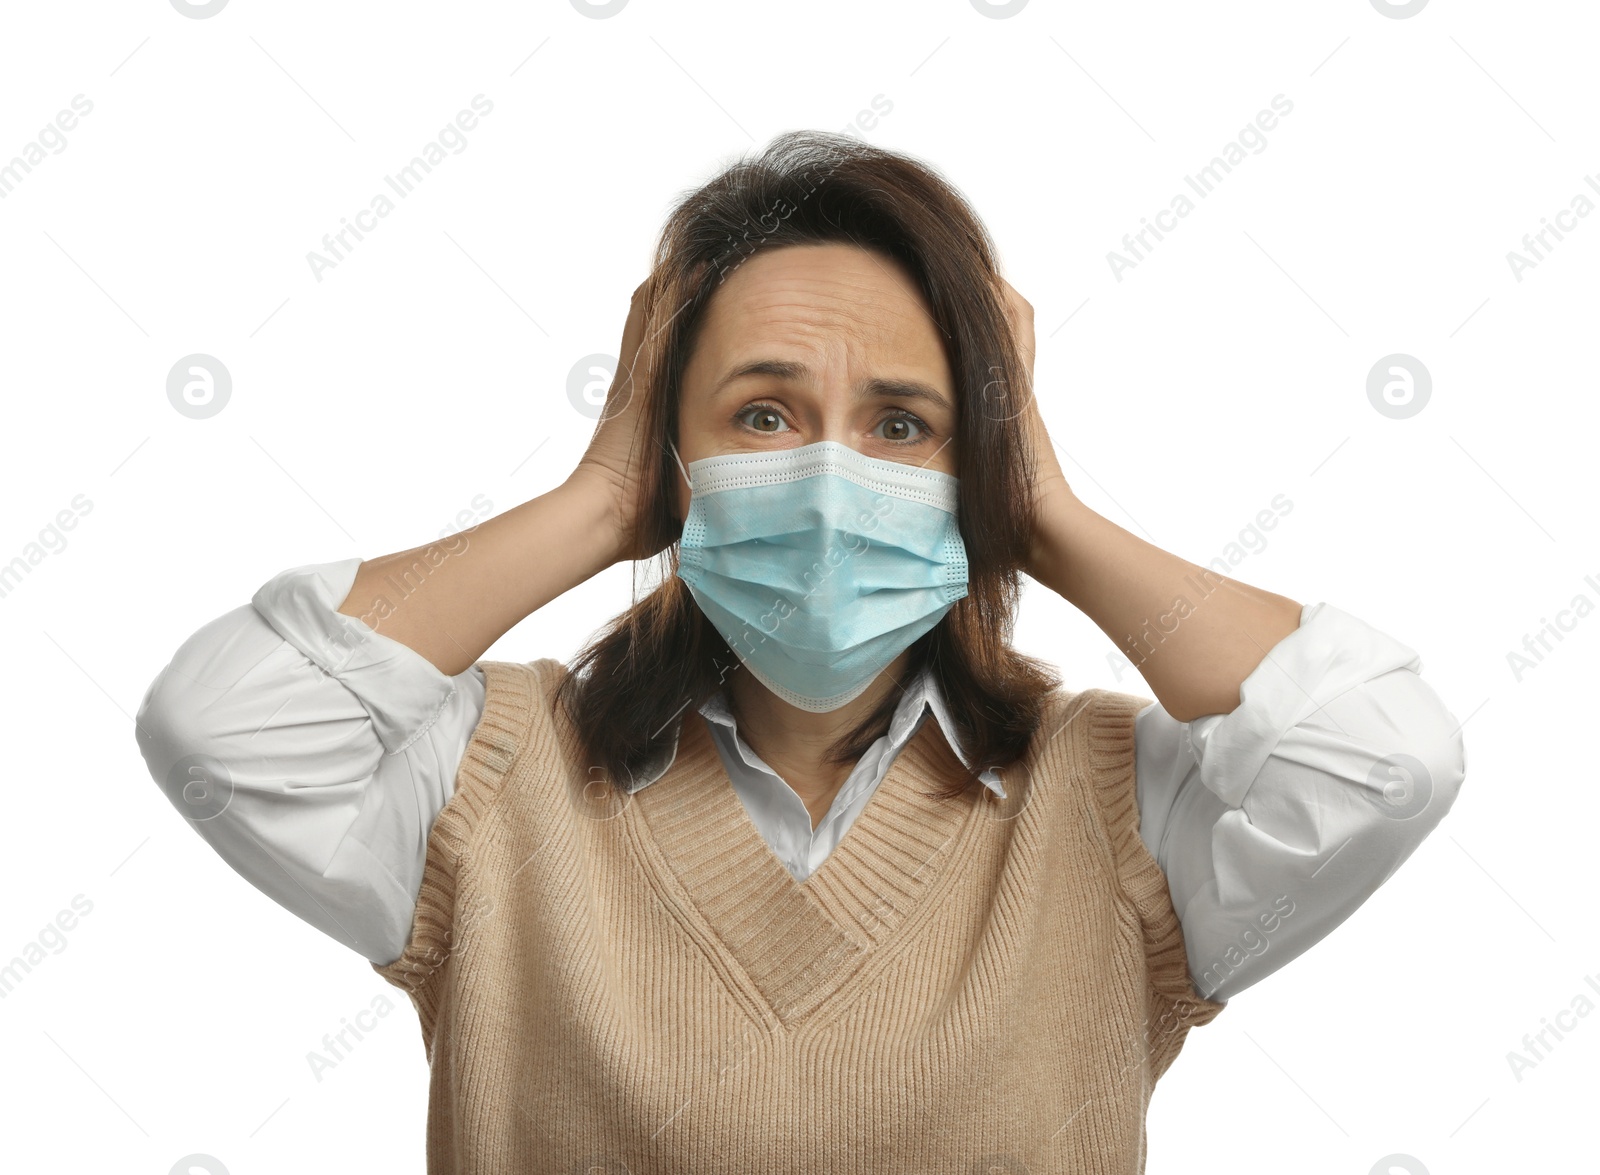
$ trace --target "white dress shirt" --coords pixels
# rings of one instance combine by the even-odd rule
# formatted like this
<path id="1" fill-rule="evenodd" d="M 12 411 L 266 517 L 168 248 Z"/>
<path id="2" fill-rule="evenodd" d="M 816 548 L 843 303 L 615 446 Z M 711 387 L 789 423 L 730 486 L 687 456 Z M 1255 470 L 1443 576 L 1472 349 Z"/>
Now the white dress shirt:
<path id="1" fill-rule="evenodd" d="M 287 569 L 263 584 L 250 603 L 214 619 L 187 639 L 147 690 L 136 719 L 141 750 L 152 775 L 186 816 L 197 810 L 180 798 L 194 754 L 226 769 L 226 809 L 190 824 L 235 870 L 279 904 L 377 964 L 397 959 L 408 940 L 432 821 L 447 802 L 467 744 L 484 710 L 484 679 L 478 665 L 448 677 L 415 651 L 339 612 L 362 560 L 354 558 Z M 1242 683 L 1238 708 L 1181 724 L 1153 702 L 1136 715 L 1135 777 L 1141 839 L 1167 878 L 1197 992 L 1222 1001 L 1272 972 L 1331 931 L 1385 881 L 1451 807 L 1466 768 L 1459 724 L 1418 674 L 1422 662 L 1413 650 L 1327 603 L 1316 603 Z M 935 676 L 925 671 L 907 689 L 885 734 L 859 760 L 816 829 L 801 798 L 743 741 L 720 693 L 701 706 L 729 779 L 756 828 L 796 880 L 806 879 L 841 841 L 904 745 L 931 712 L 952 749 L 968 766 Z M 677 752 L 675 741 L 635 786 L 647 786 L 663 774 Z M 1379 762 L 1397 753 L 1410 756 L 1403 774 Z M 980 782 L 1004 796 L 1002 778 L 986 769 Z"/>

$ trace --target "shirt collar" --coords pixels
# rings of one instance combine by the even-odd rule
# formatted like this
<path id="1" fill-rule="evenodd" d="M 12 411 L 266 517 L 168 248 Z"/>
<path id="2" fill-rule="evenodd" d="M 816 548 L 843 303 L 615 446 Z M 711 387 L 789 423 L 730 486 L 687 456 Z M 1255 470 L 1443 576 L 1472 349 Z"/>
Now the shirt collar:
<path id="1" fill-rule="evenodd" d="M 938 726 L 951 750 L 970 771 L 972 766 L 951 716 L 941 687 L 931 668 L 925 665 L 907 687 L 892 716 L 888 732 L 888 754 L 897 754 L 914 734 L 926 710 L 931 710 Z M 631 791 L 640 791 L 666 774 L 675 760 L 682 721 L 674 725 L 672 737 L 656 760 L 642 768 Z M 724 726 L 733 734 L 737 733 L 736 720 L 727 705 L 724 691 L 718 690 L 699 707 L 698 711 L 708 722 Z M 1001 798 L 1007 797 L 998 773 L 992 768 L 986 768 L 978 774 L 978 780 Z"/>

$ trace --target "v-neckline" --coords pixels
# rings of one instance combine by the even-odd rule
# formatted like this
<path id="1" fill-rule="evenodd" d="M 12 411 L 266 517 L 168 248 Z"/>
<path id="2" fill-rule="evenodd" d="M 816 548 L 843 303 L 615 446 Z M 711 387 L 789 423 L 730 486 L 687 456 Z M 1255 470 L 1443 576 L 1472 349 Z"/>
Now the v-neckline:
<path id="1" fill-rule="evenodd" d="M 754 824 L 727 775 L 702 716 L 690 712 L 682 720 L 675 759 L 666 774 L 634 795 L 622 818 L 637 851 L 666 892 L 678 894 L 697 915 L 690 929 L 712 935 L 743 973 L 734 981 L 786 1025 L 792 1028 L 824 1007 L 844 998 L 871 958 L 882 957 L 932 906 L 928 898 L 950 874 L 983 822 L 980 787 L 945 801 L 923 793 L 965 771 L 934 722 L 925 722 L 898 753 L 887 773 L 836 847 L 805 881 L 796 881 Z"/>

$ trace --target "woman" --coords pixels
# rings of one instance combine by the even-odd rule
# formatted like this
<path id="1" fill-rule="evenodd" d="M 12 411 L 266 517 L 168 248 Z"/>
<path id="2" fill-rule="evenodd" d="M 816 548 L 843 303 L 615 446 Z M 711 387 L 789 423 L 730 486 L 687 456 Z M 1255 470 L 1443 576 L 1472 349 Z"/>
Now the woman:
<path id="1" fill-rule="evenodd" d="M 1465 770 L 1459 725 L 1419 677 L 1415 652 L 1325 602 L 1305 606 L 1161 552 L 1086 508 L 1065 481 L 1031 392 L 1032 312 L 1000 276 L 986 231 L 962 198 L 922 163 L 838 136 L 796 132 L 684 198 L 665 225 L 650 278 L 635 292 L 605 413 L 583 460 L 562 485 L 453 539 L 388 556 L 290 568 L 188 641 L 150 688 L 138 717 L 146 763 L 199 833 L 257 887 L 363 955 L 416 1005 L 432 1071 L 427 1153 L 431 1172 L 611 1169 L 638 1171 L 1142 1171 L 1149 1094 L 1193 1027 L 1338 925 L 1393 872 L 1451 806 Z M 660 555 L 669 574 L 566 666 L 477 660 L 516 622 L 616 562 Z M 1141 669 L 1156 701 L 1097 688 L 1074 692 L 1008 642 L 1024 571 L 1083 610 Z"/>

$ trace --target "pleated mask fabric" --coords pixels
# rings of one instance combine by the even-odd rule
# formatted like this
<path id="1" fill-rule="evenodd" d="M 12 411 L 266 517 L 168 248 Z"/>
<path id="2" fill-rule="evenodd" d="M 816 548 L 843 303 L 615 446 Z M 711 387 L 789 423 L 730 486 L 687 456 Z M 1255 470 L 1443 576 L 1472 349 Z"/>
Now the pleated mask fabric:
<path id="1" fill-rule="evenodd" d="M 936 624 L 967 591 L 968 561 L 957 521 L 958 479 L 941 471 L 866 456 L 839 442 L 823 441 L 788 450 L 718 455 L 681 465 L 692 492 L 680 546 L 678 575 L 736 656 L 767 688 L 797 707 L 816 713 L 836 709 L 859 695 L 891 661 Z"/>

